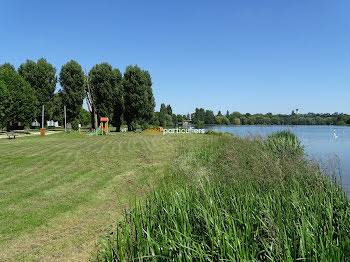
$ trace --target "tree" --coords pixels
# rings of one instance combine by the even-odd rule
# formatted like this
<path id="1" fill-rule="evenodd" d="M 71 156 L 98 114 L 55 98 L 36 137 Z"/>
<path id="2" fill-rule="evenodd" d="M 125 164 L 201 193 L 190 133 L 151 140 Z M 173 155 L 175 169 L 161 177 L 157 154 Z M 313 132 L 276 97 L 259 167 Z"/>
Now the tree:
<path id="1" fill-rule="evenodd" d="M 205 112 L 203 108 L 196 108 L 194 113 L 192 115 L 192 120 L 194 124 L 199 125 L 199 122 L 204 123 L 205 119 Z"/>
<path id="2" fill-rule="evenodd" d="M 235 118 L 241 118 L 242 114 L 241 114 L 238 112 L 234 112 L 230 114 L 229 117 L 228 117 L 231 124 L 235 124 Z"/>
<path id="3" fill-rule="evenodd" d="M 177 116 L 177 123 L 179 123 L 183 122 L 184 118 L 181 114 L 177 114 L 176 118 Z"/>
<path id="4" fill-rule="evenodd" d="M 50 119 L 57 121 L 61 123 L 63 122 L 64 115 L 63 114 L 64 111 L 62 99 L 62 92 L 61 89 L 58 93 L 54 94 L 52 101 L 52 104 L 50 108 Z"/>
<path id="5" fill-rule="evenodd" d="M 173 127 L 174 125 L 174 123 L 172 121 L 172 116 L 167 114 L 166 115 L 166 126 L 163 127 Z"/>
<path id="6" fill-rule="evenodd" d="M 14 66 L 12 64 L 8 63 L 3 63 L 5 64 L 0 65 L 0 70 L 3 69 L 7 69 L 11 70 L 15 72 L 16 70 Z"/>
<path id="7" fill-rule="evenodd" d="M 151 77 L 148 71 L 142 70 L 143 73 L 145 78 L 146 92 L 146 101 L 144 113 L 143 117 L 142 122 L 150 121 L 152 118 L 155 106 L 155 102 L 153 94 L 152 86 L 152 82 Z"/>
<path id="8" fill-rule="evenodd" d="M 10 93 L 7 88 L 5 84 L 1 81 L 0 82 L 0 128 L 3 128 L 6 124 L 6 119 L 9 113 L 9 111 L 11 104 L 11 100 Z"/>
<path id="9" fill-rule="evenodd" d="M 221 125 L 222 124 L 223 124 L 222 120 L 222 116 L 217 116 L 219 115 L 215 116 L 215 124 Z"/>
<path id="10" fill-rule="evenodd" d="M 56 68 L 54 67 L 43 58 L 41 58 L 36 62 L 29 60 L 19 66 L 18 73 L 27 81 L 34 90 L 39 103 L 38 114 L 37 118 L 40 120 L 42 111 L 41 110 L 42 105 L 46 106 L 45 107 L 45 119 L 50 119 L 50 108 L 52 105 L 52 101 L 56 87 L 57 81 L 56 72 Z"/>
<path id="11" fill-rule="evenodd" d="M 38 105 L 38 101 L 35 95 L 34 89 L 30 87 L 30 84 L 23 79 L 17 72 L 7 67 L 3 67 L 0 71 L 0 82 L 2 82 L 2 92 L 7 98 L 3 99 L 7 101 L 10 99 L 10 105 L 7 109 L 6 115 L 2 118 L 2 122 L 6 125 L 8 131 L 10 130 L 11 126 L 20 123 L 26 125 L 31 123 L 35 118 L 37 114 Z M 5 87 L 7 90 L 6 92 Z"/>
<path id="12" fill-rule="evenodd" d="M 167 108 L 167 114 L 171 116 L 173 113 L 172 114 L 172 109 L 170 105 L 171 104 L 168 104 L 166 110 Z"/>
<path id="13" fill-rule="evenodd" d="M 79 124 L 83 125 L 81 126 L 86 126 L 90 124 L 91 116 L 89 112 L 83 108 L 80 112 L 79 115 L 78 120 Z"/>
<path id="14" fill-rule="evenodd" d="M 216 124 L 220 125 L 225 124 L 225 125 L 229 125 L 230 123 L 229 119 L 225 116 L 223 116 L 217 115 L 215 118 L 215 120 Z"/>
<path id="15" fill-rule="evenodd" d="M 234 120 L 234 124 L 237 125 L 241 125 L 241 120 L 239 118 L 235 118 Z"/>
<path id="16" fill-rule="evenodd" d="M 154 109 L 155 104 L 151 86 L 152 84 L 150 76 L 148 72 L 142 70 L 137 66 L 128 66 L 124 74 L 123 83 L 124 96 L 125 106 L 125 119 L 127 123 L 129 131 L 136 129 L 136 123 L 139 121 L 143 122 L 151 120 Z"/>
<path id="17" fill-rule="evenodd" d="M 159 118 L 159 112 L 153 112 L 151 120 L 150 119 L 150 124 L 154 126 L 158 126 L 160 125 Z"/>
<path id="18" fill-rule="evenodd" d="M 113 95 L 114 97 L 113 113 L 112 124 L 116 127 L 116 131 L 120 131 L 120 129 L 122 122 L 122 117 L 125 109 L 124 104 L 124 94 L 122 82 L 122 74 L 119 69 L 115 69 L 113 70 L 116 76 L 116 84 Z"/>
<path id="19" fill-rule="evenodd" d="M 77 118 L 78 118 L 80 112 L 82 108 L 83 100 L 85 95 L 84 78 L 84 74 L 82 68 L 76 61 L 72 60 L 62 66 L 59 77 L 59 81 L 61 86 L 63 90 L 62 95 L 62 102 L 66 107 L 67 121 L 71 122 Z"/>
<path id="20" fill-rule="evenodd" d="M 92 130 L 96 130 L 98 126 L 98 119 L 96 111 L 96 105 L 95 98 L 94 96 L 91 88 L 89 76 L 85 67 L 85 73 L 84 77 L 85 83 L 85 97 L 89 112 L 91 113 L 91 126 Z"/>
<path id="21" fill-rule="evenodd" d="M 247 117 L 243 116 L 240 118 L 240 120 L 242 125 L 247 125 L 248 124 L 248 120 Z"/>
<path id="22" fill-rule="evenodd" d="M 115 96 L 116 90 L 118 85 L 117 78 L 118 71 L 114 70 L 110 64 L 106 63 L 96 64 L 90 71 L 89 74 L 90 83 L 93 95 L 94 95 L 96 106 L 96 110 L 98 117 L 107 117 L 110 119 L 112 119 L 115 103 Z M 119 83 L 120 85 L 121 78 L 120 76 Z"/>
<path id="23" fill-rule="evenodd" d="M 172 114 L 171 118 L 172 117 L 173 126 L 175 127 L 178 126 L 177 115 L 176 114 Z"/>
<path id="24" fill-rule="evenodd" d="M 160 109 L 159 116 L 158 114 L 159 118 L 159 122 L 162 127 L 166 127 L 167 125 L 166 117 L 167 115 L 167 109 L 164 103 L 162 103 Z"/>
<path id="25" fill-rule="evenodd" d="M 209 110 L 206 110 L 205 112 L 204 123 L 207 124 L 214 124 L 215 122 L 215 117 L 213 111 Z"/>
<path id="26" fill-rule="evenodd" d="M 222 123 L 226 125 L 229 125 L 230 123 L 229 119 L 225 116 L 222 116 Z"/>

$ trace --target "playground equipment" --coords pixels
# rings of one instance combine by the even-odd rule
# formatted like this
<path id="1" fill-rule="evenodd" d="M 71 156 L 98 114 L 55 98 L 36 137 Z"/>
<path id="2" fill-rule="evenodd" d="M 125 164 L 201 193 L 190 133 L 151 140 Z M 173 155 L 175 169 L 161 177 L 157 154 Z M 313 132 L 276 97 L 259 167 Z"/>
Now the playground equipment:
<path id="1" fill-rule="evenodd" d="M 95 131 L 90 133 L 90 135 L 97 135 L 102 134 L 100 135 L 108 134 L 109 130 L 108 121 L 109 121 L 108 117 L 101 117 L 100 122 L 101 120 L 99 128 Z"/>

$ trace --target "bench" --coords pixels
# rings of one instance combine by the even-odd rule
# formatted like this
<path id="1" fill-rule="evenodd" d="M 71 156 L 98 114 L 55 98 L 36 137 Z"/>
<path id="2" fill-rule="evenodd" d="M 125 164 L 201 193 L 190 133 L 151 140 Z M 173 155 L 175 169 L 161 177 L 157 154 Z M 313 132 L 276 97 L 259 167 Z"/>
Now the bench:
<path id="1" fill-rule="evenodd" d="M 13 132 L 8 132 L 6 133 L 9 139 L 16 138 L 16 134 Z"/>

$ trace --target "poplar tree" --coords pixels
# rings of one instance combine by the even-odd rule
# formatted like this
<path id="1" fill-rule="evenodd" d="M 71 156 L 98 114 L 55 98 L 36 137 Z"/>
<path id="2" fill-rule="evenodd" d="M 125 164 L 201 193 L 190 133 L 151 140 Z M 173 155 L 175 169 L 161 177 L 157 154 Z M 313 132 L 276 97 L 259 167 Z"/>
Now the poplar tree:
<path id="1" fill-rule="evenodd" d="M 159 117 L 159 122 L 162 127 L 166 127 L 167 125 L 166 117 L 167 115 L 167 109 L 164 103 L 162 103 L 160 108 Z"/>
<path id="2" fill-rule="evenodd" d="M 129 131 L 136 130 L 136 122 L 146 122 L 151 120 L 155 105 L 152 89 L 151 87 L 152 83 L 150 75 L 147 71 L 142 70 L 137 66 L 128 66 L 124 74 L 123 83 L 124 96 L 125 106 L 125 119 L 127 123 Z"/>
<path id="3" fill-rule="evenodd" d="M 113 127 L 114 125 L 119 133 L 122 122 L 122 117 L 125 109 L 124 102 L 124 92 L 122 82 L 122 78 L 123 80 L 122 74 L 119 69 L 113 69 L 114 72 L 116 76 L 116 84 L 113 96 L 114 96 L 113 114 L 112 121 Z"/>
<path id="4" fill-rule="evenodd" d="M 85 96 L 84 75 L 82 68 L 76 61 L 72 60 L 62 66 L 59 77 L 59 81 L 61 86 L 63 90 L 61 94 L 62 99 L 62 103 L 66 106 L 67 121 L 71 123 L 73 121 L 78 118 L 79 115 L 82 108 L 83 100 Z"/>
<path id="5" fill-rule="evenodd" d="M 115 91 L 117 84 L 117 75 L 115 70 L 114 72 L 111 65 L 107 63 L 100 63 L 102 64 L 97 64 L 91 69 L 89 73 L 90 85 L 95 101 L 96 107 L 96 111 L 98 118 L 103 117 L 107 117 L 111 119 L 114 111 Z"/>
<path id="6" fill-rule="evenodd" d="M 37 120 L 41 123 L 41 108 L 44 104 L 45 108 L 45 119 L 49 120 L 52 114 L 52 102 L 57 82 L 56 72 L 56 68 L 54 67 L 43 58 L 41 58 L 36 62 L 29 60 L 19 66 L 18 72 L 30 85 L 35 91 L 36 96 L 38 101 L 38 111 Z"/>
<path id="7" fill-rule="evenodd" d="M 10 94 L 5 84 L 1 81 L 0 82 L 0 128 L 3 128 L 6 124 L 6 118 L 9 112 L 9 111 L 11 104 L 11 99 Z"/>
<path id="8" fill-rule="evenodd" d="M 1 91 L 0 98 L 3 103 L 3 109 L 0 109 L 2 115 L 1 120 L 2 124 L 6 125 L 8 132 L 10 129 L 11 125 L 15 125 L 19 123 L 23 125 L 27 125 L 34 121 L 37 115 L 38 107 L 38 101 L 35 95 L 35 92 L 28 82 L 27 82 L 15 71 L 11 68 L 6 66 L 4 67 L 0 67 L 0 73 Z"/>

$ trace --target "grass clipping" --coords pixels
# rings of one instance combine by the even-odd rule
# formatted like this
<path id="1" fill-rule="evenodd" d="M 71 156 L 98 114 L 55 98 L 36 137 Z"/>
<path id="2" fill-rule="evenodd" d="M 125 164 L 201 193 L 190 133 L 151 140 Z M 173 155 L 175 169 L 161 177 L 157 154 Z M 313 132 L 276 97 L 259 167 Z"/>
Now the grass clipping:
<path id="1" fill-rule="evenodd" d="M 298 139 L 291 132 L 279 132 L 264 139 L 239 139 L 229 135 L 220 135 L 210 134 L 206 143 L 195 149 L 185 150 L 176 160 L 161 186 L 152 193 L 145 202 L 137 204 L 132 210 L 126 213 L 123 220 L 101 240 L 99 251 L 94 260 L 103 261 L 252 261 L 293 261 L 297 260 L 318 261 L 349 261 L 350 253 L 350 203 L 348 197 L 340 185 L 330 179 L 320 172 L 318 166 L 309 164 L 305 159 Z"/>

